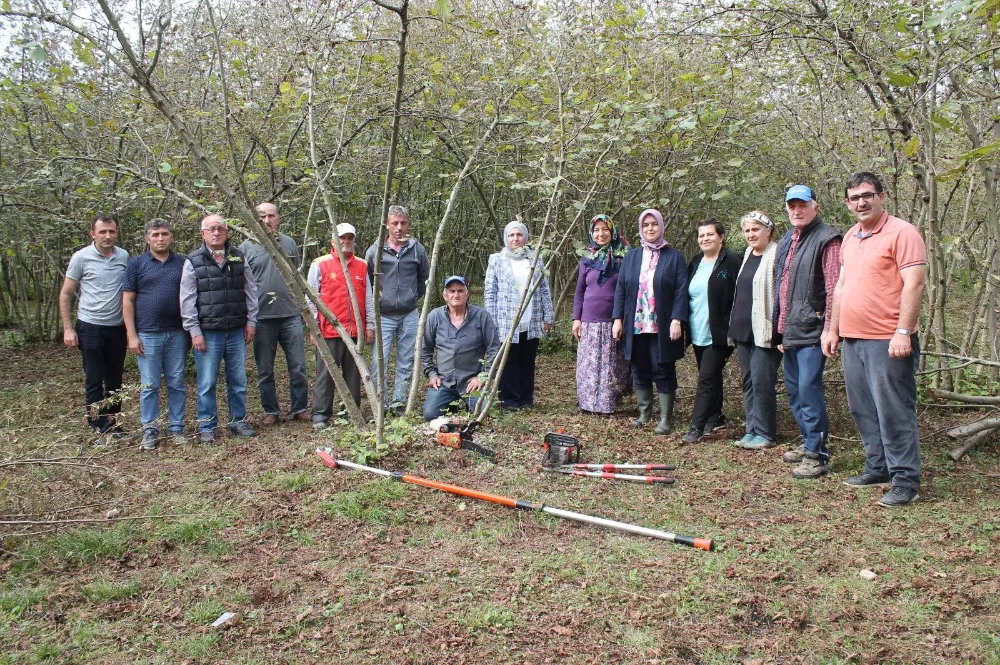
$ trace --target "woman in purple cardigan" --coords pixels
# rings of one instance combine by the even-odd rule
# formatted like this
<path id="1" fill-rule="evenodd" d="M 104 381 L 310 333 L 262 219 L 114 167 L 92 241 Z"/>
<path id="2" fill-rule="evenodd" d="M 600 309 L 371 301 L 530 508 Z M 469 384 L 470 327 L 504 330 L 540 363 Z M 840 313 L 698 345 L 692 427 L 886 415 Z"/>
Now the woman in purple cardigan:
<path id="1" fill-rule="evenodd" d="M 630 367 L 624 353 L 624 343 L 612 336 L 612 313 L 619 270 L 624 256 L 629 248 L 627 241 L 620 237 L 611 219 L 602 213 L 591 220 L 591 242 L 580 263 L 574 300 L 573 333 L 579 343 L 577 359 L 577 391 L 579 408 L 584 411 L 609 415 L 615 411 L 623 394 L 630 385 Z"/>

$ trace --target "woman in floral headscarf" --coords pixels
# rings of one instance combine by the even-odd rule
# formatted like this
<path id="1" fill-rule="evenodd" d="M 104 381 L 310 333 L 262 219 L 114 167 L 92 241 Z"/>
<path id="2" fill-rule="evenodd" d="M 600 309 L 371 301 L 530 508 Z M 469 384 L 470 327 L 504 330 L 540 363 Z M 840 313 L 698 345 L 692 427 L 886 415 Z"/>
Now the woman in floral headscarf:
<path id="1" fill-rule="evenodd" d="M 505 366 L 498 385 L 498 394 L 502 407 L 509 410 L 528 408 L 534 405 L 535 365 L 540 338 L 551 331 L 555 319 L 549 284 L 544 274 L 542 261 L 527 245 L 529 234 L 527 227 L 519 221 L 511 221 L 504 229 L 505 249 L 489 256 L 484 288 L 485 307 L 495 322 L 498 335 L 502 343 L 513 328 L 512 341 Z M 517 313 L 529 276 L 535 289 L 521 317 L 517 319 Z"/>
<path id="2" fill-rule="evenodd" d="M 622 395 L 629 386 L 629 365 L 624 354 L 624 344 L 612 336 L 612 312 L 619 271 L 629 244 L 620 237 L 611 219 L 602 213 L 591 220 L 591 242 L 580 262 L 573 311 L 573 334 L 579 342 L 577 361 L 577 387 L 578 403 L 581 410 L 595 413 L 610 414 L 615 411 Z"/>
<path id="3" fill-rule="evenodd" d="M 677 384 L 675 362 L 684 356 L 682 324 L 687 321 L 689 308 L 686 264 L 682 253 L 669 245 L 664 236 L 664 224 L 661 212 L 648 208 L 639 215 L 640 246 L 627 251 L 620 269 L 613 311 L 613 336 L 617 339 L 624 338 L 626 358 L 630 360 L 633 384 L 639 408 L 639 417 L 631 423 L 635 427 L 641 427 L 651 419 L 653 385 L 657 387 L 660 410 L 660 420 L 654 431 L 664 436 L 672 431 L 674 401 Z"/>

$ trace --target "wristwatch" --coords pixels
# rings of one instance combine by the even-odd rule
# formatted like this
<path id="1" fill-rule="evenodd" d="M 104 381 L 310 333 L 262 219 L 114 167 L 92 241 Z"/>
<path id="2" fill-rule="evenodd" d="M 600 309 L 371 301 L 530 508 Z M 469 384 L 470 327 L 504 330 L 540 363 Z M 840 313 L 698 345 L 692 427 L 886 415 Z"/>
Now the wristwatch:
<path id="1" fill-rule="evenodd" d="M 895 332 L 895 334 L 903 335 L 905 336 L 909 336 L 912 332 L 904 328 L 897 328 Z"/>

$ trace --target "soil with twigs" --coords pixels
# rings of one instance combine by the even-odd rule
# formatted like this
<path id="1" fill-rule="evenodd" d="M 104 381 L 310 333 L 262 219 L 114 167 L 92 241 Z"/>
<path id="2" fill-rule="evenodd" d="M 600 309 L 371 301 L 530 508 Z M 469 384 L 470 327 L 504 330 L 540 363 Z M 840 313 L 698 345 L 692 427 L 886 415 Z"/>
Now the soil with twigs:
<path id="1" fill-rule="evenodd" d="M 727 368 L 727 435 L 681 447 L 694 390 L 694 362 L 682 362 L 675 433 L 666 437 L 629 427 L 634 401 L 612 417 L 577 413 L 572 356 L 541 356 L 535 409 L 493 415 L 475 439 L 498 452 L 495 463 L 440 446 L 424 434 L 396 435 L 389 454 L 374 464 L 452 483 L 636 524 L 717 540 L 718 551 L 709 553 L 510 509 L 321 465 L 313 450 L 330 444 L 342 456 L 345 424 L 317 434 L 307 422 L 284 421 L 247 440 L 221 434 L 216 446 L 164 444 L 153 454 L 138 451 L 138 438 L 96 449 L 82 421 L 82 375 L 78 354 L 52 347 L 7 350 L 0 381 L 0 511 L 3 515 L 0 662 L 432 663 L 1000 663 L 1000 577 L 1000 474 L 996 446 L 985 446 L 957 464 L 947 459 L 948 443 L 931 437 L 957 414 L 921 406 L 924 474 L 919 503 L 893 512 L 875 506 L 882 489 L 851 490 L 841 480 L 861 470 L 864 454 L 848 413 L 837 363 L 827 370 L 834 460 L 827 479 L 796 482 L 780 455 L 799 441 L 782 393 L 781 446 L 765 451 L 739 451 L 730 442 L 742 435 L 736 360 Z M 675 463 L 676 485 L 647 485 L 538 473 L 542 435 L 558 427 L 581 439 L 586 462 Z M 123 407 L 126 428 L 138 430 L 137 372 L 130 358 L 126 383 L 135 388 Z M 261 422 L 251 366 L 251 423 Z M 188 421 L 194 421 L 194 373 L 189 367 Z M 279 393 L 287 409 L 287 378 L 279 360 Z M 209 626 L 227 611 L 236 615 L 218 628 Z M 224 386 L 220 386 L 220 422 L 225 422 Z"/>

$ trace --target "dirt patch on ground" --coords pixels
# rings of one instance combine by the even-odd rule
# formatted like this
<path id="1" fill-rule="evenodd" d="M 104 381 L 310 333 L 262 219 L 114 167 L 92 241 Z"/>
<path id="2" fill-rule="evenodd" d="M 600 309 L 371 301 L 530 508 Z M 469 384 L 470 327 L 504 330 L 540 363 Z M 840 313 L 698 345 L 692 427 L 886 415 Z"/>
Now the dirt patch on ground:
<path id="1" fill-rule="evenodd" d="M 678 446 L 694 393 L 690 365 L 682 363 L 676 434 L 666 437 L 629 428 L 630 407 L 610 418 L 576 413 L 573 360 L 559 355 L 540 359 L 538 405 L 533 411 L 496 415 L 476 438 L 498 452 L 495 464 L 420 439 L 393 452 L 380 465 L 501 494 L 666 530 L 717 539 L 719 551 L 708 553 L 629 536 L 322 466 L 312 451 L 339 439 L 340 431 L 314 433 L 307 423 L 283 422 L 248 441 L 222 436 L 215 447 L 165 445 L 157 454 L 141 454 L 134 441 L 96 450 L 82 423 L 82 379 L 78 356 L 54 347 L 5 353 L 5 373 L 0 378 L 0 440 L 5 460 L 50 460 L 0 467 L 0 509 L 4 523 L 3 588 L 0 597 L 0 662 L 471 663 L 771 663 L 1000 662 L 997 560 L 1000 509 L 996 447 L 989 447 L 956 464 L 947 459 L 947 444 L 925 437 L 922 501 L 896 513 L 876 508 L 878 490 L 851 490 L 840 481 L 862 467 L 862 451 L 845 405 L 836 367 L 828 373 L 834 456 L 831 476 L 818 482 L 794 481 L 779 454 L 797 443 L 789 414 L 782 414 L 783 445 L 771 451 L 738 451 L 727 442 L 741 435 L 735 372 L 728 376 L 729 436 L 687 447 Z M 674 463 L 675 486 L 646 486 L 537 473 L 541 436 L 557 426 L 582 439 L 586 461 Z M 921 426 L 927 434 L 940 429 L 953 413 L 922 409 Z M 135 400 L 125 404 L 126 424 L 138 426 Z M 208 626 L 226 611 L 236 615 L 219 629 Z M 91 520 L 55 525 L 24 521 Z"/>

